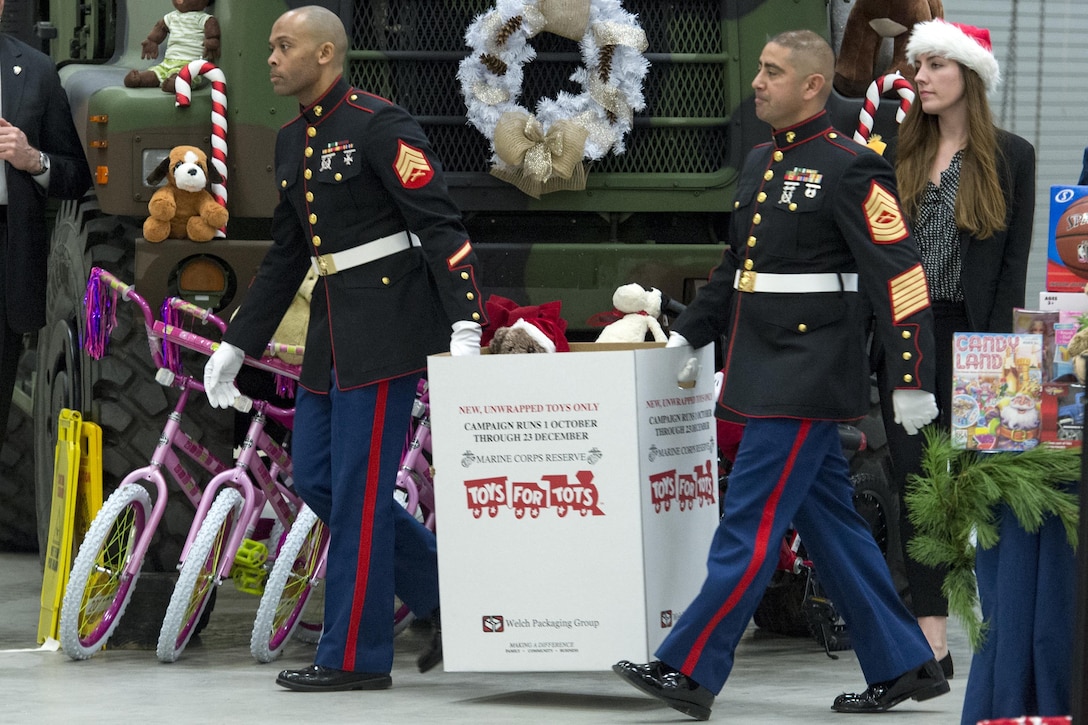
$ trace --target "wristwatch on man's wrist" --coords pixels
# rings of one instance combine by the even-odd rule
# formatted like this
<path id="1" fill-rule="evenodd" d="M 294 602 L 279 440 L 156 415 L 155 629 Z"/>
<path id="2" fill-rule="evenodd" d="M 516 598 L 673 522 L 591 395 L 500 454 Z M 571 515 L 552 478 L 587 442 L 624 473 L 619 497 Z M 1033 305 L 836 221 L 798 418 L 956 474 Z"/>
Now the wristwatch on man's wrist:
<path id="1" fill-rule="evenodd" d="M 39 176 L 45 173 L 49 170 L 49 156 L 43 151 L 39 150 L 39 162 L 40 166 L 39 170 L 30 174 L 32 176 Z"/>

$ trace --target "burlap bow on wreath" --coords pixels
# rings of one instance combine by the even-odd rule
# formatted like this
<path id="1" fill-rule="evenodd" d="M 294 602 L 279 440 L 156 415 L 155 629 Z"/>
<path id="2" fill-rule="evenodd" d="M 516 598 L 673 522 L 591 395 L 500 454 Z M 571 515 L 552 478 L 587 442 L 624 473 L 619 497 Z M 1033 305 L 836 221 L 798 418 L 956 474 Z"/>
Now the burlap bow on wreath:
<path id="1" fill-rule="evenodd" d="M 495 152 L 508 167 L 493 167 L 491 174 L 516 186 L 528 195 L 538 198 L 542 194 L 560 190 L 583 190 L 586 184 L 586 172 L 581 162 L 588 134 L 587 130 L 570 121 L 555 121 L 546 134 L 540 121 L 528 114 L 510 111 L 501 116 L 495 130 L 494 141 Z"/>

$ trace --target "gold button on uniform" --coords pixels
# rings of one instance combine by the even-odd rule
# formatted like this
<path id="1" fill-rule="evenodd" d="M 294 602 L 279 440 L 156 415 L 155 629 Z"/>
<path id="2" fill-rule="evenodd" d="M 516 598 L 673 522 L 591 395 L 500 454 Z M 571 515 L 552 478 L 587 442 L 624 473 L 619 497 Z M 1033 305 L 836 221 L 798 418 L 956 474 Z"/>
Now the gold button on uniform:
<path id="1" fill-rule="evenodd" d="M 798 332 L 803 333 L 807 332 L 807 326 L 805 323 L 801 323 L 797 325 L 797 328 Z"/>
<path id="2" fill-rule="evenodd" d="M 314 235 L 312 239 L 313 245 L 316 246 L 320 246 L 321 242 L 321 239 L 319 235 Z"/>
<path id="3" fill-rule="evenodd" d="M 463 271 L 461 273 L 461 277 L 464 281 L 469 279 L 469 275 L 467 272 Z"/>
<path id="4" fill-rule="evenodd" d="M 311 225 L 315 224 L 317 221 L 317 216 L 315 213 L 311 213 L 308 218 Z"/>
<path id="5" fill-rule="evenodd" d="M 353 94 L 350 96 L 350 100 L 354 101 L 358 99 L 358 98 L 357 94 Z"/>
<path id="6" fill-rule="evenodd" d="M 740 202 L 739 201 L 735 201 L 734 204 L 734 209 L 735 209 L 739 208 L 740 204 Z M 285 182 L 284 182 L 285 184 L 287 183 Z"/>
<path id="7" fill-rule="evenodd" d="M 281 183 L 281 188 L 286 188 L 288 184 L 287 180 L 282 180 Z"/>
<path id="8" fill-rule="evenodd" d="M 478 321 L 479 320 L 481 316 L 478 312 L 473 312 L 472 317 L 474 321 Z"/>
<path id="9" fill-rule="evenodd" d="M 476 298 L 475 297 L 474 293 L 470 292 L 466 294 L 466 298 L 469 300 L 473 300 Z"/>
<path id="10" fill-rule="evenodd" d="M 775 151 L 773 155 L 773 157 L 774 161 L 778 162 L 782 161 L 782 160 L 784 156 L 782 152 L 780 151 Z"/>
<path id="11" fill-rule="evenodd" d="M 903 360 L 907 361 L 911 360 L 913 356 L 910 352 L 904 352 L 902 356 Z"/>
<path id="12" fill-rule="evenodd" d="M 903 380 L 905 383 L 909 383 L 913 382 L 913 376 L 909 374 L 907 374 L 903 376 Z"/>
<path id="13" fill-rule="evenodd" d="M 764 180 L 768 181 L 772 180 L 774 178 L 774 174 L 772 170 L 767 170 L 764 175 Z"/>
<path id="14" fill-rule="evenodd" d="M 832 132 L 828 134 L 828 136 L 830 139 L 834 139 L 838 137 L 838 134 L 834 132 Z"/>
<path id="15" fill-rule="evenodd" d="M 313 148 L 308 146 L 305 150 L 305 156 L 308 158 L 312 157 L 313 153 Z"/>
<path id="16" fill-rule="evenodd" d="M 334 176 L 335 181 L 341 181 L 343 177 L 341 173 L 337 172 Z"/>
<path id="17" fill-rule="evenodd" d="M 308 169 L 306 169 L 304 173 L 304 178 L 308 180 L 312 178 L 312 170 Z"/>
<path id="18" fill-rule="evenodd" d="M 314 198 L 314 196 L 312 192 L 307 192 L 306 194 L 306 198 L 307 202 L 313 202 Z"/>
<path id="19" fill-rule="evenodd" d="M 754 236 L 750 236 L 747 241 L 747 245 L 750 247 L 754 247 L 756 245 L 757 241 L 756 237 Z"/>
<path id="20" fill-rule="evenodd" d="M 761 203 L 765 201 L 768 195 L 764 192 L 760 192 L 757 196 L 757 201 Z"/>
<path id="21" fill-rule="evenodd" d="M 385 276 L 386 277 L 382 277 L 382 281 L 383 285 L 389 285 L 391 281 L 389 277 Z"/>
<path id="22" fill-rule="evenodd" d="M 315 115 L 320 116 L 322 115 L 323 111 L 322 105 L 318 105 L 314 107 L 314 111 Z"/>
<path id="23" fill-rule="evenodd" d="M 789 211 L 796 211 L 797 207 L 797 203 L 790 203 L 788 209 L 789 207 Z"/>
<path id="24" fill-rule="evenodd" d="M 754 268 L 754 264 L 753 260 L 749 259 L 746 259 L 744 263 L 744 268 L 747 270 L 751 270 Z"/>
<path id="25" fill-rule="evenodd" d="M 796 133 L 792 131 L 786 133 L 786 139 L 787 143 L 791 143 L 795 140 L 796 136 Z"/>
<path id="26" fill-rule="evenodd" d="M 753 217 L 751 222 L 755 225 L 759 225 L 761 222 L 761 215 L 757 212 Z"/>
<path id="27" fill-rule="evenodd" d="M 904 330 L 901 334 L 903 339 L 911 339 L 912 334 L 909 330 Z"/>
<path id="28" fill-rule="evenodd" d="M 315 127 L 311 126 L 312 127 L 308 127 L 307 132 L 308 136 L 312 138 L 316 136 L 317 132 Z"/>

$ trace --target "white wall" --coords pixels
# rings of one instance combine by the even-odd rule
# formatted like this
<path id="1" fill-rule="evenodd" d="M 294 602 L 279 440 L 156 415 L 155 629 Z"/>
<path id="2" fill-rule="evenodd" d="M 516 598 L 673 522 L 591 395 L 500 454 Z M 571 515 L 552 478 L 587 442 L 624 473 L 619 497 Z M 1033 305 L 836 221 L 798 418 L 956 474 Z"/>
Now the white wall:
<path id="1" fill-rule="evenodd" d="M 990 94 L 991 105 L 998 125 L 1027 139 L 1037 150 L 1037 195 L 1032 253 L 1029 265 L 1026 306 L 1036 307 L 1039 292 L 1045 289 L 1045 267 L 1049 213 L 1049 190 L 1051 185 L 1076 184 L 1080 174 L 1084 149 L 1088 144 L 1088 30 L 1088 4 L 1083 0 L 944 0 L 945 19 L 989 28 L 1004 82 Z"/>

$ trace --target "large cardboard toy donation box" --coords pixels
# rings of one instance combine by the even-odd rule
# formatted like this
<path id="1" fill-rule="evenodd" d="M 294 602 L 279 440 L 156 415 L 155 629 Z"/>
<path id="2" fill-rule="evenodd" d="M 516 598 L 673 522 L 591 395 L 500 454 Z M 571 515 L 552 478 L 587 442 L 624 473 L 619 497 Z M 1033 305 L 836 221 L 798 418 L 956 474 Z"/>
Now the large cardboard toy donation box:
<path id="1" fill-rule="evenodd" d="M 706 572 L 706 554 L 719 517 L 712 346 L 699 350 L 703 370 L 694 389 L 680 389 L 675 381 L 685 353 L 656 344 L 575 344 L 570 353 L 430 357 L 429 368 L 445 669 L 452 671 L 604 671 L 621 658 L 645 662 L 698 591 Z"/>

